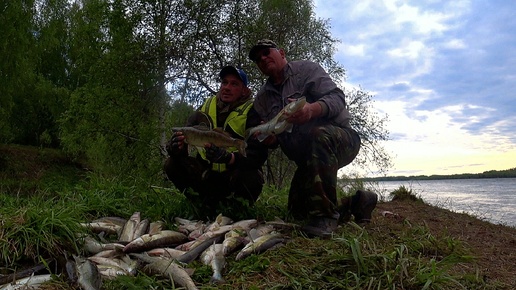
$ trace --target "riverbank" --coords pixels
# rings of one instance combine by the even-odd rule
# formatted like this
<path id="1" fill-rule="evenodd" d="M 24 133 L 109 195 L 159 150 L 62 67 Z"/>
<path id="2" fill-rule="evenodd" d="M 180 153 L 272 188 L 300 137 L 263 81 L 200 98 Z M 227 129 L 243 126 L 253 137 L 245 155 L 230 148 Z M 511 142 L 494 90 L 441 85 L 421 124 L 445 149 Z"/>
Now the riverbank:
<path id="1" fill-rule="evenodd" d="M 310 239 L 295 231 L 288 232 L 288 241 L 281 247 L 237 262 L 231 255 L 223 273 L 226 283 L 219 285 L 210 284 L 211 270 L 197 261 L 188 266 L 196 270 L 192 276 L 198 287 L 205 289 L 387 289 L 423 289 L 426 285 L 430 289 L 515 289 L 516 229 L 487 222 L 473 216 L 454 212 L 428 204 L 417 198 L 417 194 L 408 198 L 379 203 L 373 214 L 372 222 L 361 228 L 353 223 L 342 224 L 331 240 Z M 75 253 L 82 248 L 72 234 L 79 231 L 78 223 L 105 216 L 119 216 L 127 219 L 135 210 L 151 220 L 163 220 L 168 228 L 173 228 L 173 216 L 189 217 L 188 207 L 181 195 L 173 190 L 160 191 L 156 188 L 165 189 L 167 182 L 156 187 L 143 182 L 126 184 L 116 179 L 88 175 L 82 166 L 65 158 L 59 151 L 17 146 L 8 148 L 0 146 L 0 216 L 9 217 L 0 228 L 0 236 L 8 243 L 0 243 L 0 259 L 6 267 L 0 267 L 0 276 L 14 270 L 19 271 L 38 264 L 44 259 L 63 259 L 61 253 Z M 263 220 L 286 219 L 287 189 L 265 188 L 256 205 L 256 216 Z M 153 288 L 168 289 L 174 288 L 168 279 L 139 275 L 122 279 L 106 280 L 103 289 Z M 75 289 L 66 281 L 66 275 L 61 275 L 48 289 Z M 60 269 L 55 264 L 48 269 Z"/>
<path id="2" fill-rule="evenodd" d="M 493 170 L 487 171 L 480 173 L 467 173 L 448 175 L 425 175 L 403 176 L 392 176 L 372 177 L 368 177 L 361 179 L 366 182 L 377 181 L 405 181 L 428 180 L 436 180 L 459 179 L 470 179 L 493 178 L 516 178 L 516 168 L 512 168 L 505 170 Z"/>
<path id="3" fill-rule="evenodd" d="M 516 281 L 513 276 L 516 271 L 516 228 L 500 225 L 496 225 L 467 214 L 453 212 L 448 210 L 414 201 L 394 201 L 379 203 L 374 214 L 375 218 L 371 226 L 371 230 L 380 231 L 387 229 L 393 235 L 411 228 L 427 228 L 433 237 L 438 240 L 444 240 L 452 238 L 463 243 L 467 250 L 473 259 L 471 264 L 467 263 L 457 263 L 452 270 L 457 273 L 472 273 L 476 268 L 480 277 L 487 282 L 492 281 L 502 282 L 505 286 L 499 285 L 500 289 L 516 289 Z M 446 254 L 435 252 L 436 258 L 443 258 Z"/>

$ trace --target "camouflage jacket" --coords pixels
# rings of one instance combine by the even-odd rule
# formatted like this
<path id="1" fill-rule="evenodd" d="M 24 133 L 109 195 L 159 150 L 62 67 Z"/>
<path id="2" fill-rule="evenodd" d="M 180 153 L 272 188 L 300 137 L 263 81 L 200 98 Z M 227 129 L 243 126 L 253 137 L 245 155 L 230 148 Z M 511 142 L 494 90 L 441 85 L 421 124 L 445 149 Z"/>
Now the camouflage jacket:
<path id="1" fill-rule="evenodd" d="M 304 124 L 294 126 L 292 134 L 283 133 L 278 136 L 279 143 L 285 150 L 298 150 L 296 136 L 306 136 L 303 134 L 296 134 L 296 132 L 309 132 L 312 126 L 324 124 L 332 124 L 344 128 L 350 128 L 350 120 L 351 116 L 346 107 L 345 96 L 343 92 L 320 65 L 314 62 L 308 61 L 291 61 L 284 67 L 284 80 L 282 84 L 278 86 L 274 85 L 270 79 L 264 84 L 255 97 L 254 107 L 262 119 L 268 121 L 274 118 L 277 114 L 288 102 L 288 98 L 298 98 L 305 96 L 308 103 L 320 102 L 323 109 L 323 115 L 316 119 Z"/>

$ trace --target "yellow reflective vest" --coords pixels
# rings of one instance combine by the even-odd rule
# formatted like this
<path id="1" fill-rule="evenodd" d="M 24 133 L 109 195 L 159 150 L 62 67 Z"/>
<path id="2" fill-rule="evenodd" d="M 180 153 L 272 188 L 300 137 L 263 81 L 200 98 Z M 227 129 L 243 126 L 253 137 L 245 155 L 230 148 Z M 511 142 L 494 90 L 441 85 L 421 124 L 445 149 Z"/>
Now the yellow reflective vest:
<path id="1" fill-rule="evenodd" d="M 243 139 L 244 139 L 246 129 L 247 115 L 253 104 L 253 100 L 249 99 L 244 103 L 234 109 L 229 114 L 222 128 L 225 132 L 229 125 L 230 129 Z M 217 125 L 217 97 L 213 96 L 206 101 L 201 108 L 201 111 L 209 116 L 215 128 Z M 227 170 L 227 165 L 223 163 L 212 163 L 212 171 L 222 172 Z M 235 147 L 228 147 L 227 150 L 229 152 L 236 152 L 239 150 Z M 202 158 L 206 160 L 205 150 L 201 150 L 200 154 Z"/>

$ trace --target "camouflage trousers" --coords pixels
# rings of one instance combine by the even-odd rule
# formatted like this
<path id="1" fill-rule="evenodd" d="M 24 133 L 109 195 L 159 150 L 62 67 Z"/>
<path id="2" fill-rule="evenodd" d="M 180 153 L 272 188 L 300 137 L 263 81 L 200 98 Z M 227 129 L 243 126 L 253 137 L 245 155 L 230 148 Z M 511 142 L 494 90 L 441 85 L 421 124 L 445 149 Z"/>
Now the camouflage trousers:
<path id="1" fill-rule="evenodd" d="M 176 188 L 181 191 L 204 216 L 215 216 L 223 210 L 243 210 L 245 206 L 252 206 L 258 198 L 262 190 L 264 181 L 263 174 L 260 170 L 241 168 L 219 172 L 212 171 L 209 163 L 199 158 L 192 157 L 185 155 L 173 155 L 167 159 L 164 166 L 164 170 L 169 180 L 172 181 Z"/>
<path id="2" fill-rule="evenodd" d="M 306 132 L 297 132 L 291 135 L 289 144 L 281 144 L 283 150 L 289 158 L 296 162 L 297 168 L 291 183 L 288 202 L 288 209 L 294 218 L 301 219 L 317 216 L 323 216 L 338 219 L 339 215 L 337 211 L 337 171 L 352 162 L 358 154 L 361 142 L 358 133 L 352 129 L 338 127 L 331 125 L 319 125 Z"/>

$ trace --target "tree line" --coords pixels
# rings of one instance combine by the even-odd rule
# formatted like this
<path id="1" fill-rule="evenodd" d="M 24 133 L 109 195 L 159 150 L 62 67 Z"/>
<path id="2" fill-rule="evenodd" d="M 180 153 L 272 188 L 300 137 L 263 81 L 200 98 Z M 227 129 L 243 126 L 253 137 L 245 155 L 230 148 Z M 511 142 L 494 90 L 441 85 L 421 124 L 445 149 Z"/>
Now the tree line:
<path id="1" fill-rule="evenodd" d="M 115 175 L 155 177 L 160 171 L 164 156 L 164 145 L 170 136 L 168 128 L 184 124 L 187 116 L 218 89 L 218 70 L 228 64 L 243 68 L 248 74 L 252 90 L 256 91 L 265 81 L 264 77 L 247 57 L 249 49 L 258 39 L 271 38 L 286 51 L 288 59 L 309 59 L 320 63 L 337 83 L 343 83 L 347 72 L 333 57 L 338 40 L 331 36 L 329 20 L 316 17 L 312 1 L 301 0 L 31 0 L 3 1 L 0 7 L 0 77 L 0 142 L 58 148 L 77 158 L 82 157 L 97 171 L 107 176 Z M 389 139 L 385 126 L 388 116 L 380 116 L 371 109 L 372 95 L 361 89 L 348 89 L 346 93 L 349 108 L 354 117 L 351 125 L 360 132 L 363 142 L 362 150 L 354 165 L 387 170 L 392 162 L 379 142 Z M 289 165 L 274 153 L 279 162 L 269 162 L 267 166 L 270 181 L 277 184 L 283 179 Z"/>
<path id="2" fill-rule="evenodd" d="M 467 173 L 447 175 L 428 175 L 406 176 L 389 176 L 369 178 L 363 178 L 364 181 L 395 181 L 418 180 L 433 180 L 456 179 L 468 179 L 491 178 L 516 178 L 516 168 L 513 168 L 505 170 L 493 170 L 485 171 L 481 173 Z"/>

